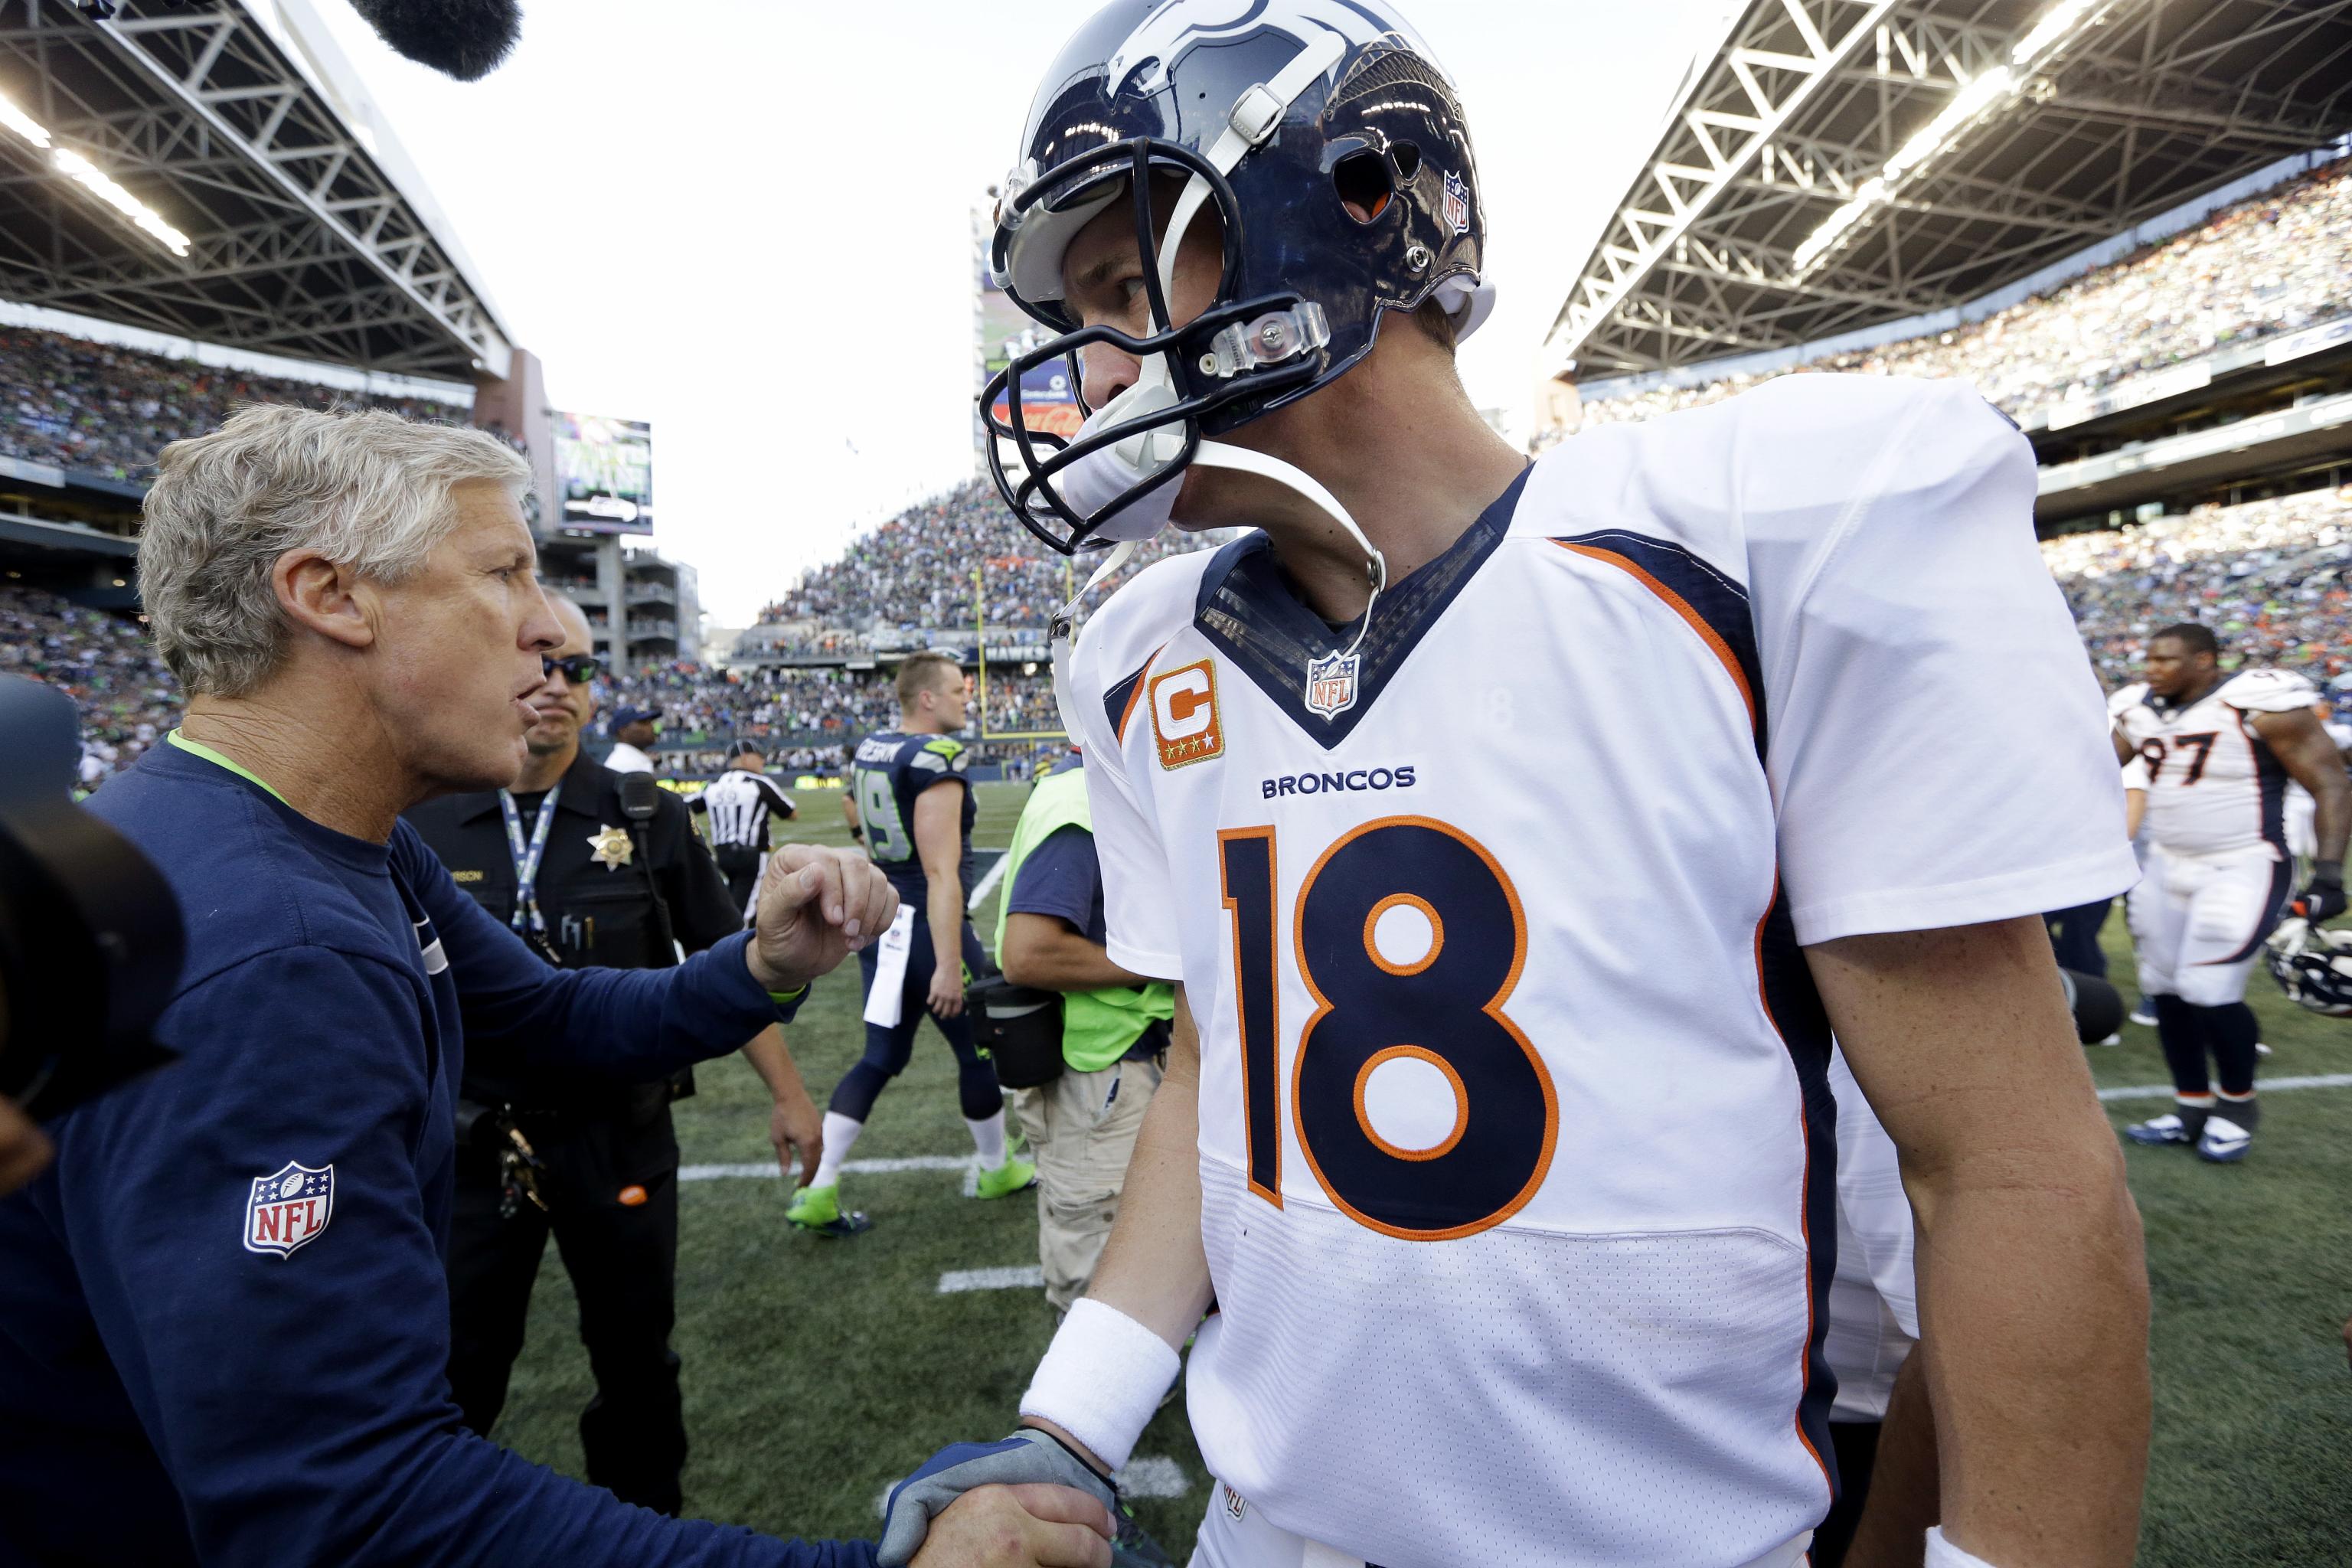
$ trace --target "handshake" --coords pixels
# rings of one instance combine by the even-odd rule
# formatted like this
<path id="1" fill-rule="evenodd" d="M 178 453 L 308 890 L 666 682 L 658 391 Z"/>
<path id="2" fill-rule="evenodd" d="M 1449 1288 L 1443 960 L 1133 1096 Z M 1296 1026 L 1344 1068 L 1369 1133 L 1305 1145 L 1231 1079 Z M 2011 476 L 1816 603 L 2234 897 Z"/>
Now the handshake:
<path id="1" fill-rule="evenodd" d="M 1045 1429 L 1025 1426 L 999 1443 L 953 1445 L 940 1451 L 890 1492 L 879 1552 L 882 1568 L 1110 1568 L 1116 1564 L 1165 1563 L 1166 1558 L 1116 1552 L 1121 1509 L 1115 1488 L 1088 1458 Z"/>

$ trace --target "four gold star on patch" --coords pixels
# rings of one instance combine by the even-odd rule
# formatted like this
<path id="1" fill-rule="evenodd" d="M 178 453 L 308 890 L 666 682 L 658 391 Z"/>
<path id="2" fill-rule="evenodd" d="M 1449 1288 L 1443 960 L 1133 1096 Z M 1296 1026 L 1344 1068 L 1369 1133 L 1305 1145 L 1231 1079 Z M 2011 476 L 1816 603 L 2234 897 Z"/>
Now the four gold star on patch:
<path id="1" fill-rule="evenodd" d="M 592 848 L 592 859 L 611 870 L 616 870 L 631 862 L 633 848 L 628 834 L 623 827 L 600 826 L 600 831 L 587 839 Z"/>

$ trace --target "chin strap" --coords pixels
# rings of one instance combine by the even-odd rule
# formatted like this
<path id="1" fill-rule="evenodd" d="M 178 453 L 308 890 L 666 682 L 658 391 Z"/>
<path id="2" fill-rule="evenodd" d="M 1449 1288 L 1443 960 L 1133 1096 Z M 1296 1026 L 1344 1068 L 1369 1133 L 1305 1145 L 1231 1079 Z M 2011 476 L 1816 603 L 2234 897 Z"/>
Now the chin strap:
<path id="1" fill-rule="evenodd" d="M 1370 596 L 1356 634 L 1345 653 L 1355 655 L 1368 631 L 1374 605 L 1388 584 L 1388 569 L 1383 553 L 1374 546 L 1341 502 L 1314 478 L 1293 465 L 1253 450 L 1221 442 L 1202 442 L 1192 461 L 1194 466 L 1220 468 L 1255 474 L 1293 489 L 1335 520 L 1366 556 Z"/>
<path id="2" fill-rule="evenodd" d="M 1221 174 L 1229 174 L 1248 152 L 1270 140 L 1292 102 L 1342 59 L 1349 45 L 1338 31 L 1327 31 L 1304 46 L 1271 81 L 1246 89 L 1228 113 L 1226 125 L 1205 156 Z M 1192 464 L 1254 473 L 1292 489 L 1332 517 L 1366 554 L 1370 598 L 1347 655 L 1355 655 L 1368 631 L 1372 611 L 1388 581 L 1386 562 L 1339 500 L 1312 477 L 1289 463 L 1228 444 L 1204 441 L 1198 446 Z M 1083 733 L 1074 722 L 1069 693 L 1069 668 L 1078 606 L 1086 595 L 1132 561 L 1140 542 L 1122 542 L 1107 555 L 1077 594 L 1054 616 L 1049 634 L 1055 698 L 1066 731 L 1075 742 Z M 1176 262 L 1182 237 L 1212 193 L 1206 180 L 1195 173 L 1177 199 L 1158 250 L 1162 296 L 1172 300 Z M 1154 379 L 1173 389 L 1164 354 L 1154 354 L 1140 368 L 1139 382 Z M 1155 334 L 1170 329 L 1156 315 L 1151 326 Z"/>
<path id="3" fill-rule="evenodd" d="M 1193 465 L 1253 473 L 1293 489 L 1334 519 L 1365 554 L 1370 595 L 1357 630 L 1343 657 L 1355 655 L 1366 637 L 1379 597 L 1388 585 L 1388 568 L 1383 553 L 1373 545 L 1342 503 L 1314 478 L 1292 464 L 1250 449 L 1220 442 L 1202 442 L 1193 459 Z M 1051 665 L 1055 702 L 1066 733 L 1076 742 L 1084 734 L 1075 722 L 1070 696 L 1069 670 L 1078 609 L 1086 596 L 1131 563 L 1141 542 L 1128 540 L 1108 552 L 1076 595 L 1055 614 L 1049 630 Z"/>

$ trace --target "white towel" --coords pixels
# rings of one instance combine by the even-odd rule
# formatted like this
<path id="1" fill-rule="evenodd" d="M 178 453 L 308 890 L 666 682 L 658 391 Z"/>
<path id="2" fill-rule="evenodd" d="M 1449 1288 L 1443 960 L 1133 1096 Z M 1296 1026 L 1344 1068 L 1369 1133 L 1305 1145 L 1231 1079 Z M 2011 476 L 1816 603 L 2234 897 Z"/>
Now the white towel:
<path id="1" fill-rule="evenodd" d="M 918 912 L 913 904 L 902 903 L 890 927 L 876 948 L 877 961 L 874 977 L 866 997 L 863 1016 L 865 1022 L 885 1027 L 895 1027 L 901 1020 L 903 983 L 910 951 L 912 928 Z"/>

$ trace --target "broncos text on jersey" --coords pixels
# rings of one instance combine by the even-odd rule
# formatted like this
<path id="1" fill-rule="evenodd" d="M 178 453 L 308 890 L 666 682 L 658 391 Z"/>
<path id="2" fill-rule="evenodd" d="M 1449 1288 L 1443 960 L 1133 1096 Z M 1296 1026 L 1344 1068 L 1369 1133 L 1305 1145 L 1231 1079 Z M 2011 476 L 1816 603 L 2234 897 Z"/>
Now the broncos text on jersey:
<path id="1" fill-rule="evenodd" d="M 1264 535 L 1156 564 L 1118 591 L 1084 631 L 1071 668 L 1116 962 L 1183 984 L 1201 1034 L 1200 1153 L 1203 1237 L 1219 1305 L 1192 1352 L 1187 1397 L 1203 1458 L 1221 1481 L 1284 1529 L 1390 1568 L 1496 1561 L 1718 1568 L 1794 1563 L 1828 1499 L 1823 1308 L 1836 1228 L 1827 1023 L 1797 943 L 2032 914 L 2116 893 L 2135 877 L 2099 689 L 2032 537 L 2033 460 L 2017 431 L 1961 384 L 1808 374 L 1692 413 L 1584 434 L 1533 465 L 1448 551 L 1382 594 L 1358 650 L 1287 592 Z M 2000 744 L 1949 717 L 1999 710 Z"/>

